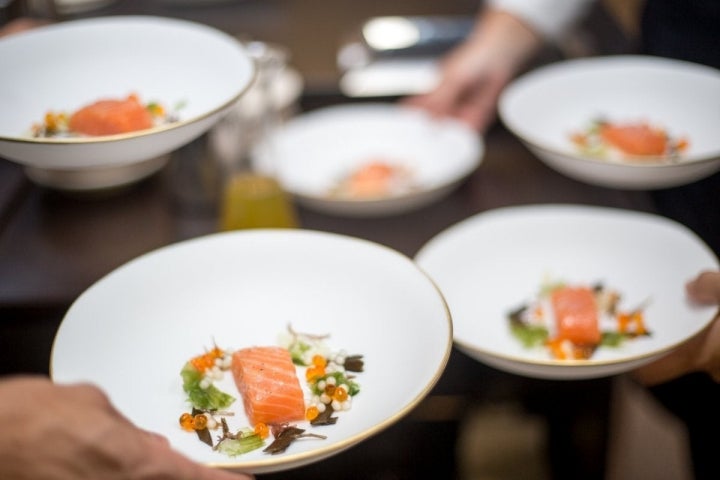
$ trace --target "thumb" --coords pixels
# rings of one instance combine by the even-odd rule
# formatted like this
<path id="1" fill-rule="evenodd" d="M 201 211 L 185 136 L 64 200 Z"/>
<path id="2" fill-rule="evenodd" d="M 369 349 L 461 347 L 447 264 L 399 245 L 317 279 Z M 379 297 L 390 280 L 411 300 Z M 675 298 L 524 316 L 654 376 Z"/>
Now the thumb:
<path id="1" fill-rule="evenodd" d="M 159 435 L 146 432 L 144 432 L 143 439 L 145 443 L 145 450 L 149 458 L 149 462 L 153 464 L 155 468 L 167 474 L 169 478 L 181 480 L 254 480 L 254 476 L 242 473 L 237 473 L 213 467 L 209 467 L 194 461 L 172 449 L 167 439 Z"/>
<path id="2" fill-rule="evenodd" d="M 720 272 L 714 271 L 704 271 L 686 285 L 686 290 L 689 297 L 695 301 L 708 304 L 720 304 Z"/>

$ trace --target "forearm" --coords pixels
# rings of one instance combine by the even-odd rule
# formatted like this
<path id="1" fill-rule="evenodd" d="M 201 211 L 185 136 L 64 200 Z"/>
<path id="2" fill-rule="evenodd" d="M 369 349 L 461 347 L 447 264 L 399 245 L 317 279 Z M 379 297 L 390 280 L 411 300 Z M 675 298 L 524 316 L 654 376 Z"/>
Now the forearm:
<path id="1" fill-rule="evenodd" d="M 468 39 L 468 43 L 472 45 L 478 56 L 484 56 L 484 60 L 496 65 L 503 65 L 514 73 L 540 48 L 544 41 L 544 37 L 529 24 L 522 19 L 506 11 L 488 7 L 482 12 L 475 28 Z"/>
<path id="2" fill-rule="evenodd" d="M 556 39 L 561 36 L 586 14 L 594 0 L 486 0 L 487 7 L 494 10 L 506 12 L 526 23 L 529 27 L 542 37 L 549 40 Z"/>

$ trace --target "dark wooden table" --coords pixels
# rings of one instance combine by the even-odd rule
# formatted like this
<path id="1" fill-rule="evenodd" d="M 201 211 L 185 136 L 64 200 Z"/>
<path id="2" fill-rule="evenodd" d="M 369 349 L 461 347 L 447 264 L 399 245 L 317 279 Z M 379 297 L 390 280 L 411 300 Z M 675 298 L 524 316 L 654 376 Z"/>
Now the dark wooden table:
<path id="1" fill-rule="evenodd" d="M 28 182 L 20 166 L 0 158 L 0 374 L 23 372 L 47 373 L 52 340 L 65 311 L 79 294 L 110 271 L 139 255 L 171 243 L 217 231 L 216 191 L 198 179 L 198 169 L 210 167 L 204 137 L 174 153 L 168 166 L 159 173 L 127 189 L 104 195 L 72 195 L 43 188 Z M 525 379 L 493 370 L 455 350 L 444 374 L 428 399 L 406 418 L 374 438 L 320 464 L 265 478 L 291 479 L 322 478 L 404 479 L 436 475 L 440 478 L 454 478 L 454 446 L 466 407 L 481 402 L 520 401 L 529 412 L 546 417 L 549 427 L 548 455 L 558 478 L 602 479 L 610 409 L 611 380 L 556 382 Z M 539 203 L 584 204 L 657 212 L 655 200 L 649 192 L 612 190 L 571 180 L 546 167 L 499 124 L 485 137 L 486 151 L 481 167 L 447 198 L 421 210 L 393 217 L 366 219 L 336 217 L 299 208 L 301 227 L 355 236 L 384 244 L 412 257 L 428 240 L 447 227 L 474 214 L 498 207 Z M 394 14 L 473 13 L 476 1 L 439 2 L 425 1 L 386 2 L 247 0 L 202 7 L 183 7 L 160 1 L 121 1 L 96 13 L 109 15 L 131 13 L 166 15 L 205 22 L 230 32 L 290 46 L 294 64 L 305 77 L 306 87 L 301 106 L 303 111 L 347 100 L 338 93 L 334 54 L 342 39 L 367 16 Z"/>

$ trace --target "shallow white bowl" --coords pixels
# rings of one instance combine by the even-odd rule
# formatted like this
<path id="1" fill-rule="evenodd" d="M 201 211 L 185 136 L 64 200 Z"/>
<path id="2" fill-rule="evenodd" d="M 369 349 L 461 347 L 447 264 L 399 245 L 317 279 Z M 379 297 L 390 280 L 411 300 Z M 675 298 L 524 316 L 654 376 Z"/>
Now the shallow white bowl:
<path id="1" fill-rule="evenodd" d="M 692 232 L 678 223 L 656 215 L 610 208 L 564 205 L 540 205 L 502 208 L 478 214 L 447 229 L 428 242 L 417 254 L 416 261 L 436 282 L 448 302 L 454 325 L 454 339 L 459 348 L 480 361 L 505 371 L 531 377 L 558 379 L 575 379 L 607 376 L 626 372 L 657 358 L 703 329 L 714 317 L 717 307 L 695 305 L 686 298 L 684 284 L 702 271 L 719 269 L 718 260 L 709 248 Z M 590 360 L 553 360 L 545 348 L 527 349 L 510 333 L 507 316 L 510 311 L 535 298 L 540 287 L 547 279 L 588 285 L 600 283 L 622 294 L 621 308 L 632 308 L 649 299 L 649 305 L 644 309 L 646 324 L 653 335 L 626 342 L 620 348 L 600 347 Z"/>
<path id="2" fill-rule="evenodd" d="M 459 122 L 433 119 L 423 112 L 391 104 L 373 103 L 360 103 L 329 107 L 298 116 L 289 122 L 271 137 L 270 148 L 259 148 L 256 163 L 258 169 L 275 174 L 287 190 L 306 206 L 327 213 L 351 216 L 379 216 L 396 214 L 420 208 L 440 199 L 449 193 L 477 168 L 483 158 L 484 146 L 481 138 Z M 396 160 L 412 171 L 418 188 L 408 193 L 374 199 L 347 199 L 331 197 L 327 194 L 339 180 L 372 159 L 378 157 Z"/>
<path id="3" fill-rule="evenodd" d="M 0 40 L 3 73 L 0 79 L 0 156 L 32 168 L 82 175 L 83 170 L 121 169 L 160 157 L 188 143 L 206 131 L 236 102 L 251 83 L 255 72 L 252 61 L 237 40 L 215 29 L 193 22 L 150 16 L 120 16 L 71 21 L 21 33 Z M 77 138 L 32 138 L 28 133 L 32 124 L 40 122 L 48 110 L 70 112 L 102 98 L 118 98 L 136 92 L 144 102 L 157 101 L 170 108 L 181 102 L 185 105 L 179 112 L 180 121 L 146 130 L 118 135 Z M 84 188 L 93 188 L 92 182 Z"/>
<path id="4" fill-rule="evenodd" d="M 90 382 L 103 388 L 117 408 L 139 427 L 162 434 L 173 447 L 194 460 L 218 467 L 260 473 L 289 469 L 320 460 L 366 440 L 403 418 L 429 393 L 445 368 L 452 346 L 452 326 L 446 304 L 437 288 L 412 260 L 391 249 L 363 240 L 328 233 L 286 229 L 238 231 L 211 235 L 168 246 L 135 259 L 95 283 L 74 302 L 60 325 L 52 350 L 51 373 L 55 382 Z M 365 369 L 355 377 L 361 392 L 353 398 L 352 410 L 339 412 L 336 426 L 313 427 L 303 420 L 297 425 L 328 437 L 324 440 L 306 439 L 295 442 L 284 454 L 272 455 L 256 450 L 232 459 L 212 449 L 178 426 L 178 416 L 189 408 L 179 375 L 184 363 L 216 342 L 221 348 L 238 349 L 255 345 L 276 345 L 289 324 L 298 332 L 330 335 L 326 343 L 332 350 L 364 355 Z M 240 396 L 229 374 L 218 386 L 237 398 L 228 421 L 232 429 L 249 427 Z M 304 385 L 304 368 L 297 370 Z"/>
<path id="5" fill-rule="evenodd" d="M 516 79 L 501 95 L 499 106 L 500 117 L 509 129 L 515 134 L 546 164 L 569 177 L 595 185 L 627 189 L 655 189 L 683 185 L 706 177 L 720 169 L 720 135 L 716 134 L 720 121 L 720 71 L 692 63 L 649 56 L 619 55 L 564 61 L 540 68 Z M 594 118 L 604 117 L 614 121 L 645 121 L 662 126 L 672 135 L 686 137 L 690 143 L 689 149 L 677 164 L 648 164 L 612 163 L 579 154 L 570 140 L 570 133 L 583 130 Z"/>

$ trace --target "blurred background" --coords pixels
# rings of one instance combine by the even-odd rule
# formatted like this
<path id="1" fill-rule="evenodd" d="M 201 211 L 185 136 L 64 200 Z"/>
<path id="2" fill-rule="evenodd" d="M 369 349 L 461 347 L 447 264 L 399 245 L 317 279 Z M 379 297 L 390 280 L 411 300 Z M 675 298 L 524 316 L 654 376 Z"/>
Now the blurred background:
<path id="1" fill-rule="evenodd" d="M 575 388 L 594 398 L 588 411 L 579 413 L 580 421 L 549 437 L 548 421 L 564 417 L 563 404 L 548 405 L 542 389 L 568 389 L 565 383 L 522 381 L 482 365 L 455 351 L 448 370 L 435 391 L 417 410 L 387 431 L 327 461 L 283 474 L 259 476 L 271 479 L 348 478 L 388 480 L 433 476 L 444 479 L 527 479 L 574 478 L 556 471 L 564 454 L 569 464 L 581 463 L 589 475 L 582 478 L 629 479 L 691 479 L 684 426 L 644 391 L 625 378 L 606 379 Z M 475 0 L 200 0 L 0 1 L 0 24 L 22 15 L 56 22 L 105 15 L 147 14 L 186 19 L 214 26 L 242 40 L 267 42 L 286 50 L 286 66 L 297 74 L 290 83 L 285 115 L 289 116 L 333 104 L 369 100 L 394 101 L 397 97 L 426 90 L 434 83 L 438 58 L 465 36 L 482 2 Z M 52 339 L 70 301 L 97 279 L 126 260 L 152 248 L 216 229 L 212 195 L 197 177 L 212 132 L 179 151 L 170 165 L 151 184 L 163 183 L 162 191 L 141 184 L 121 205 L 32 189 L 19 170 L 0 160 L 6 180 L 0 190 L 0 282 L 5 289 L 0 300 L 0 373 L 34 372 L 47 373 Z M 634 52 L 634 2 L 619 1 L 597 2 L 588 18 L 557 43 L 549 46 L 535 59 L 535 65 L 590 54 Z M 359 220 L 343 228 L 350 233 L 368 228 L 410 256 L 435 230 L 420 231 L 414 243 L 401 241 L 391 220 L 381 220 L 371 227 Z M 312 212 L 300 211 L 301 224 L 334 224 Z M 78 210 L 93 222 L 93 232 L 71 212 Z M 172 219 L 163 210 L 169 206 L 157 197 L 169 194 Z M 30 298 L 28 291 L 39 288 L 45 292 L 41 299 Z M 434 222 L 433 228 L 456 221 L 449 217 Z M 499 124 L 488 135 L 506 135 Z M 416 28 L 408 41 L 407 24 Z M 107 242 L 114 237 L 123 242 Z"/>

